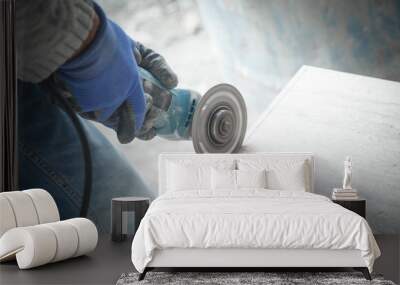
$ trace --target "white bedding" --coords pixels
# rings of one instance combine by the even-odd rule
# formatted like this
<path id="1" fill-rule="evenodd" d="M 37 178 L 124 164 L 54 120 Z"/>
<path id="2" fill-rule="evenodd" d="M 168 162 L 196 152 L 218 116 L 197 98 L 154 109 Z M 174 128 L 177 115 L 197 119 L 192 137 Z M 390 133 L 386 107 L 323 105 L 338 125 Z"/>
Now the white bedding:
<path id="1" fill-rule="evenodd" d="M 323 196 L 306 192 L 250 189 L 237 191 L 228 192 L 188 191 L 166 193 L 155 200 L 141 222 L 132 244 L 132 261 L 136 269 L 141 273 L 152 258 L 155 249 L 176 248 L 270 248 L 335 249 L 359 249 L 367 267 L 372 272 L 374 260 L 381 254 L 366 220 L 354 213 L 341 207 Z"/>

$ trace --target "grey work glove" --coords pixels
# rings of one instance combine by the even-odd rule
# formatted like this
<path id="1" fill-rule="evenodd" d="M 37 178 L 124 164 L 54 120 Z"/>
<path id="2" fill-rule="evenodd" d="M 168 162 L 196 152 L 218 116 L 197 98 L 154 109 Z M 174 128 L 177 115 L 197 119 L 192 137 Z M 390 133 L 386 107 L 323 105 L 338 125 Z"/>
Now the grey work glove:
<path id="1" fill-rule="evenodd" d="M 139 42 L 135 43 L 134 53 L 136 61 L 138 65 L 152 74 L 167 90 L 159 88 L 159 87 L 146 79 L 142 79 L 146 102 L 146 113 L 142 127 L 136 137 L 143 140 L 151 140 L 156 134 L 156 128 L 155 123 L 157 119 L 161 114 L 163 112 L 167 111 L 172 98 L 168 90 L 176 87 L 178 83 L 177 77 L 165 60 L 161 55 L 144 46 Z"/>

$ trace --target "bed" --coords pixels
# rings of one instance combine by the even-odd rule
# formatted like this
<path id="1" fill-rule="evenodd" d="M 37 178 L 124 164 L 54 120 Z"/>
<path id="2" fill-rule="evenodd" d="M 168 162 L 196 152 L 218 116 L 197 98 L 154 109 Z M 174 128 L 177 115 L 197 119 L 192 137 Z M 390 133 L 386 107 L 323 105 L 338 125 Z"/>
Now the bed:
<path id="1" fill-rule="evenodd" d="M 243 271 L 247 268 L 294 267 L 351 267 L 362 271 L 365 277 L 369 280 L 374 261 L 381 254 L 366 220 L 360 216 L 334 203 L 326 197 L 314 193 L 314 159 L 311 153 L 291 153 L 223 154 L 181 154 L 162 154 L 159 158 L 159 197 L 151 204 L 136 233 L 132 245 L 132 261 L 136 269 L 141 273 L 138 279 L 143 279 L 147 271 L 155 268 L 212 267 L 236 268 Z"/>

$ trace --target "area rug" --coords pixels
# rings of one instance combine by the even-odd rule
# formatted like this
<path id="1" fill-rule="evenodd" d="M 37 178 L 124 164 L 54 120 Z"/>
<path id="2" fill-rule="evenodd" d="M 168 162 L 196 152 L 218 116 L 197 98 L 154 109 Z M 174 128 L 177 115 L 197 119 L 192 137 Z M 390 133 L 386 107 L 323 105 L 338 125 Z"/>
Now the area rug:
<path id="1" fill-rule="evenodd" d="M 392 281 L 384 280 L 382 276 L 378 275 L 373 275 L 373 281 L 366 280 L 360 272 L 320 272 L 316 273 L 308 272 L 222 272 L 148 272 L 144 280 L 138 282 L 138 273 L 132 273 L 122 274 L 116 284 L 119 285 L 137 285 L 155 284 L 160 285 L 169 284 L 173 285 L 196 284 L 231 285 L 238 284 L 253 284 L 282 285 L 312 284 L 345 285 L 371 284 L 376 285 L 396 285 Z"/>

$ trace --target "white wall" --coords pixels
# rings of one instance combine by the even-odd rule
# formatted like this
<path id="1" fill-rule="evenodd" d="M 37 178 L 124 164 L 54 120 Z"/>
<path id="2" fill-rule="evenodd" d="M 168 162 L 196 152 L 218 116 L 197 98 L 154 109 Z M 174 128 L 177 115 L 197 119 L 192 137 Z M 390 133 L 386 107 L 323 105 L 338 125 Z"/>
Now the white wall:
<path id="1" fill-rule="evenodd" d="M 301 151 L 312 151 L 316 158 L 316 192 L 330 196 L 333 187 L 340 187 L 343 176 L 343 161 L 346 155 L 353 156 L 353 187 L 357 188 L 361 196 L 367 198 L 367 219 L 375 232 L 400 233 L 400 83 L 396 82 L 312 67 L 303 67 L 293 78 L 272 103 L 255 127 L 249 133 L 245 143 L 245 151 L 287 151 L 292 152 Z"/>

